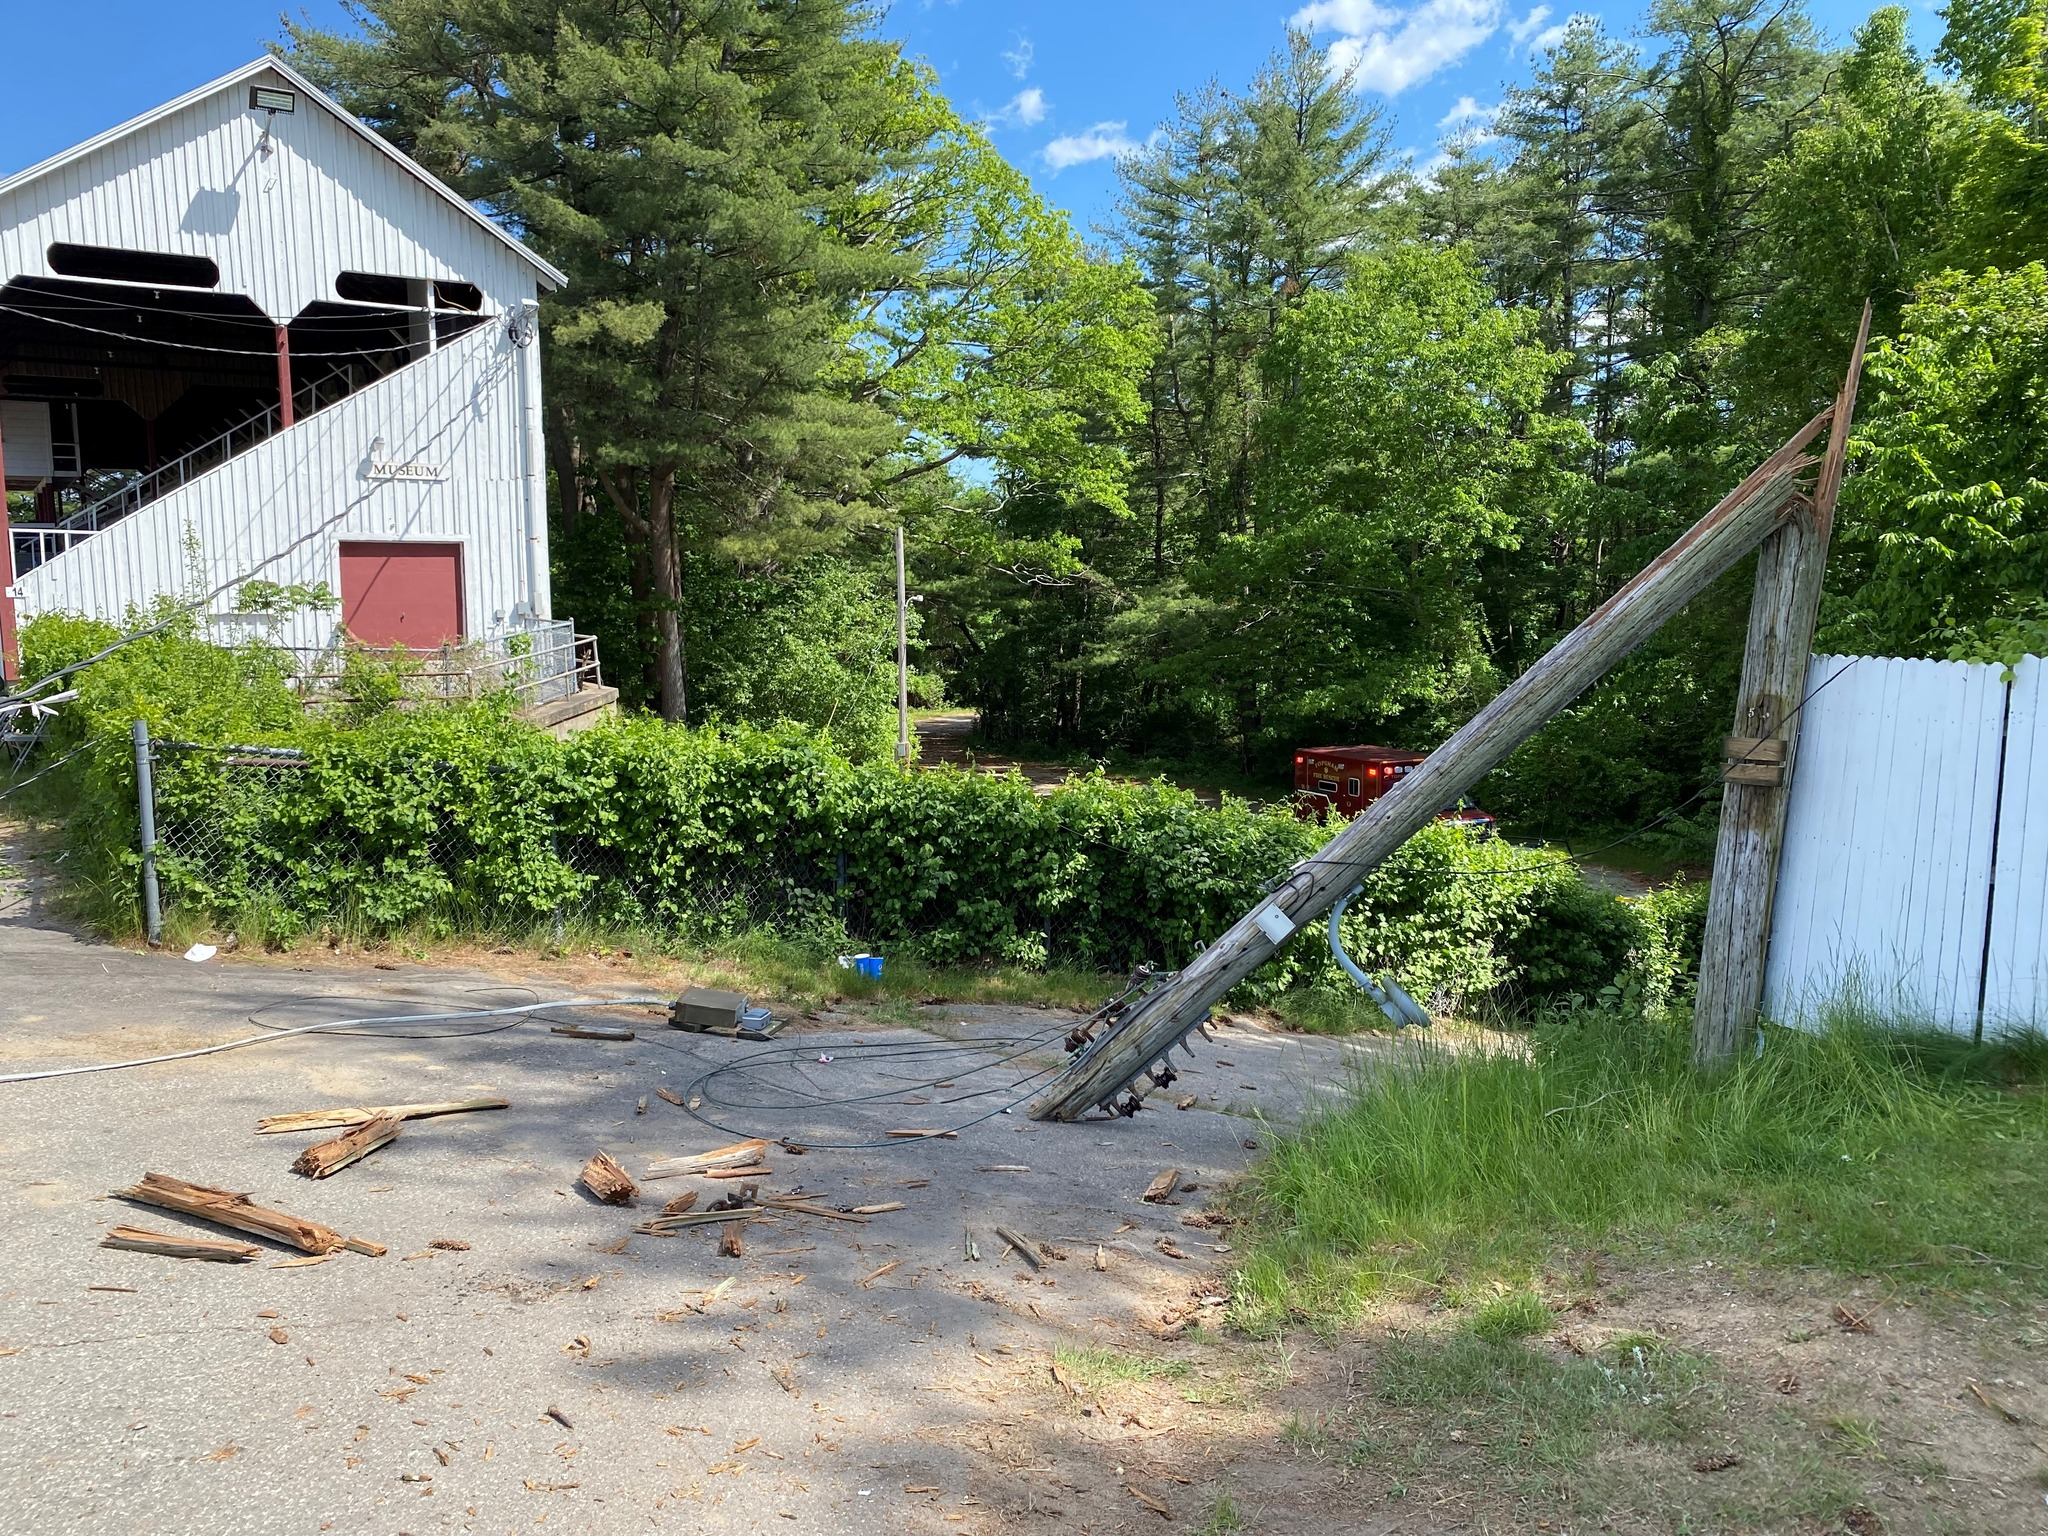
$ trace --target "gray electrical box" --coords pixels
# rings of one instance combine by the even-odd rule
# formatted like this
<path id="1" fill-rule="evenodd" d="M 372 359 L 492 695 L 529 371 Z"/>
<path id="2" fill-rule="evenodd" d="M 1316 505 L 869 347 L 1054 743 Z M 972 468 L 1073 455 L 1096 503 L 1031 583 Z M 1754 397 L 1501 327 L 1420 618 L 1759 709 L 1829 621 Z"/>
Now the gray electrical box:
<path id="1" fill-rule="evenodd" d="M 674 1027 L 694 1032 L 732 1032 L 737 1030 L 748 1000 L 743 995 L 727 991 L 704 988 L 691 988 L 678 998 L 672 1009 L 672 1023 Z"/>

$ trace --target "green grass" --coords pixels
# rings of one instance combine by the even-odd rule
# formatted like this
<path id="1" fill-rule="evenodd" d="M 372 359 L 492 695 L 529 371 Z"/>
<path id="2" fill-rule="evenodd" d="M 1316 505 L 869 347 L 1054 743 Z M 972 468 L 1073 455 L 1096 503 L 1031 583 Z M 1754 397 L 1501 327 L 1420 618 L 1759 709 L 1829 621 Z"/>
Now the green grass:
<path id="1" fill-rule="evenodd" d="M 1114 1385 L 1180 1378 L 1189 1375 L 1191 1368 L 1187 1361 L 1132 1354 L 1101 1347 L 1081 1347 L 1057 1345 L 1054 1351 L 1055 1362 L 1083 1393 L 1098 1393 Z"/>
<path id="2" fill-rule="evenodd" d="M 1483 1303 L 1469 1319 L 1470 1331 L 1478 1338 L 1495 1343 L 1504 1343 L 1544 1333 L 1552 1327 L 1553 1313 L 1541 1297 L 1531 1291 L 1516 1291 Z"/>
<path id="3" fill-rule="evenodd" d="M 1652 1340 L 1619 1340 L 1595 1357 L 1555 1359 L 1513 1338 L 1489 1337 L 1468 1326 L 1442 1337 L 1395 1337 L 1381 1353 L 1374 1392 L 1378 1401 L 1393 1408 L 1425 1411 L 1431 1423 L 1452 1423 L 1488 1459 L 1514 1472 L 1566 1472 L 1583 1462 L 1606 1435 L 1618 1433 L 1646 1443 L 1678 1442 L 1695 1429 L 1710 1396 L 1710 1375 L 1703 1360 Z"/>
<path id="4" fill-rule="evenodd" d="M 1272 1003 L 1272 1010 L 1291 1028 L 1309 1034 L 1339 1036 L 1370 1032 L 1393 1033 L 1394 1025 L 1367 995 L 1347 983 L 1341 991 L 1335 986 L 1296 987 L 1283 994 Z"/>
<path id="5" fill-rule="evenodd" d="M 1638 1020 L 1587 1010 L 1543 1020 L 1523 1054 L 1451 1053 L 1418 1041 L 1406 1066 L 1361 1077 L 1349 1102 L 1278 1143 L 1254 1179 L 1255 1240 L 1238 1277 L 1238 1322 L 1269 1330 L 1290 1315 L 1342 1321 L 1379 1296 L 1500 1276 L 1519 1282 L 1568 1262 L 1568 1250 L 1587 1245 L 1726 1255 L 1765 1264 L 1805 1264 L 1945 1286 L 2048 1292 L 2048 1111 L 2048 1045 L 2037 1036 L 1994 1046 L 1877 1028 L 1846 1013 L 1817 1035 L 1771 1030 L 1764 1054 L 1712 1079 L 1693 1073 L 1683 1019 Z"/>

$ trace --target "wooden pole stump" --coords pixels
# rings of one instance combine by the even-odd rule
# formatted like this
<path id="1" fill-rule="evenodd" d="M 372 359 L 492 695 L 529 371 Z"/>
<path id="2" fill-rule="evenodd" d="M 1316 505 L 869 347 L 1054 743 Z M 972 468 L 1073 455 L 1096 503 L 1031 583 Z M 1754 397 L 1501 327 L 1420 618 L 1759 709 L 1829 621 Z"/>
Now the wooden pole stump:
<path id="1" fill-rule="evenodd" d="M 1867 303 L 1846 374 L 1833 411 L 1829 441 L 1811 501 L 1761 544 L 1733 734 L 1724 744 L 1724 792 L 1693 1022 L 1695 1066 L 1710 1070 L 1732 1063 L 1749 1038 L 1761 1007 L 1775 883 L 1798 748 L 1798 728 L 1822 590 L 1834 508 L 1840 488 L 1870 317 Z"/>

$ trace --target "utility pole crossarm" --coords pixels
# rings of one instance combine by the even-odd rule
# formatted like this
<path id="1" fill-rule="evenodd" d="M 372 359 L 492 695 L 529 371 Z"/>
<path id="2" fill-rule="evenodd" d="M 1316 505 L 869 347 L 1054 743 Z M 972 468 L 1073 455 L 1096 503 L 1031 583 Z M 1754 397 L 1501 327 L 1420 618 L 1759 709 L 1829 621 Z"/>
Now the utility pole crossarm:
<path id="1" fill-rule="evenodd" d="M 1030 1107 L 1035 1120 L 1071 1120 L 1113 1101 L 1207 1018 L 1212 1007 L 1295 932 L 1324 913 L 1362 878 L 1766 538 L 1802 502 L 1799 475 L 1813 463 L 1803 452 L 1831 418 L 1832 408 L 1822 411 L 1652 563 L 1618 591 L 1385 796 L 1378 800 L 1182 970 L 1135 1004 L 1111 1030 L 1085 1049 Z"/>

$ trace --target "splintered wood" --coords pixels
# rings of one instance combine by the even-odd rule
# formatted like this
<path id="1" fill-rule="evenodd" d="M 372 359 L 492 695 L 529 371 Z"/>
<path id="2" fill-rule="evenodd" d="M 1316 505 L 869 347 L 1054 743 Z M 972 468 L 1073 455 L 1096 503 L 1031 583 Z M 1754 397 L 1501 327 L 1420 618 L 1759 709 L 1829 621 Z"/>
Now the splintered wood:
<path id="1" fill-rule="evenodd" d="M 151 1171 L 145 1174 L 141 1183 L 121 1192 L 124 1197 L 284 1242 L 312 1254 L 328 1254 L 340 1249 L 348 1242 L 341 1233 L 321 1224 L 253 1204 L 247 1194 L 197 1184 Z"/>
<path id="2" fill-rule="evenodd" d="M 467 1100 L 372 1107 L 347 1107 L 304 1111 L 264 1117 L 258 1121 L 257 1133 L 265 1135 L 304 1131 L 350 1129 L 381 1119 L 411 1120 L 509 1107 L 509 1101 L 498 1097 Z"/>
<path id="3" fill-rule="evenodd" d="M 1150 1183 L 1141 1197 L 1143 1201 L 1150 1203 L 1172 1203 L 1172 1197 L 1177 1191 L 1181 1178 L 1180 1169 L 1169 1169 L 1158 1174 Z"/>
<path id="4" fill-rule="evenodd" d="M 619 1163 L 603 1151 L 598 1151 L 585 1163 L 578 1180 L 601 1202 L 616 1205 L 631 1205 L 638 1192 L 637 1186 Z"/>
<path id="5" fill-rule="evenodd" d="M 700 1153 L 659 1159 L 649 1162 L 645 1176 L 650 1179 L 704 1174 L 721 1169 L 746 1169 L 758 1164 L 769 1145 L 767 1139 L 751 1139 Z"/>
<path id="6" fill-rule="evenodd" d="M 750 1205 L 721 1210 L 708 1210 L 657 1216 L 634 1227 L 634 1233 L 655 1236 L 669 1236 L 686 1227 L 732 1221 L 740 1221 L 765 1214 L 763 1207 Z"/>
<path id="7" fill-rule="evenodd" d="M 397 1118 L 387 1116 L 370 1121 L 326 1142 L 319 1143 L 302 1151 L 291 1167 L 294 1172 L 306 1177 L 317 1179 L 327 1178 L 397 1138 L 401 1123 Z"/>
<path id="8" fill-rule="evenodd" d="M 254 1245 L 218 1239 L 204 1239 L 125 1226 L 113 1227 L 102 1239 L 101 1247 L 144 1252 L 166 1256 L 236 1263 L 254 1261 L 262 1251 Z"/>

